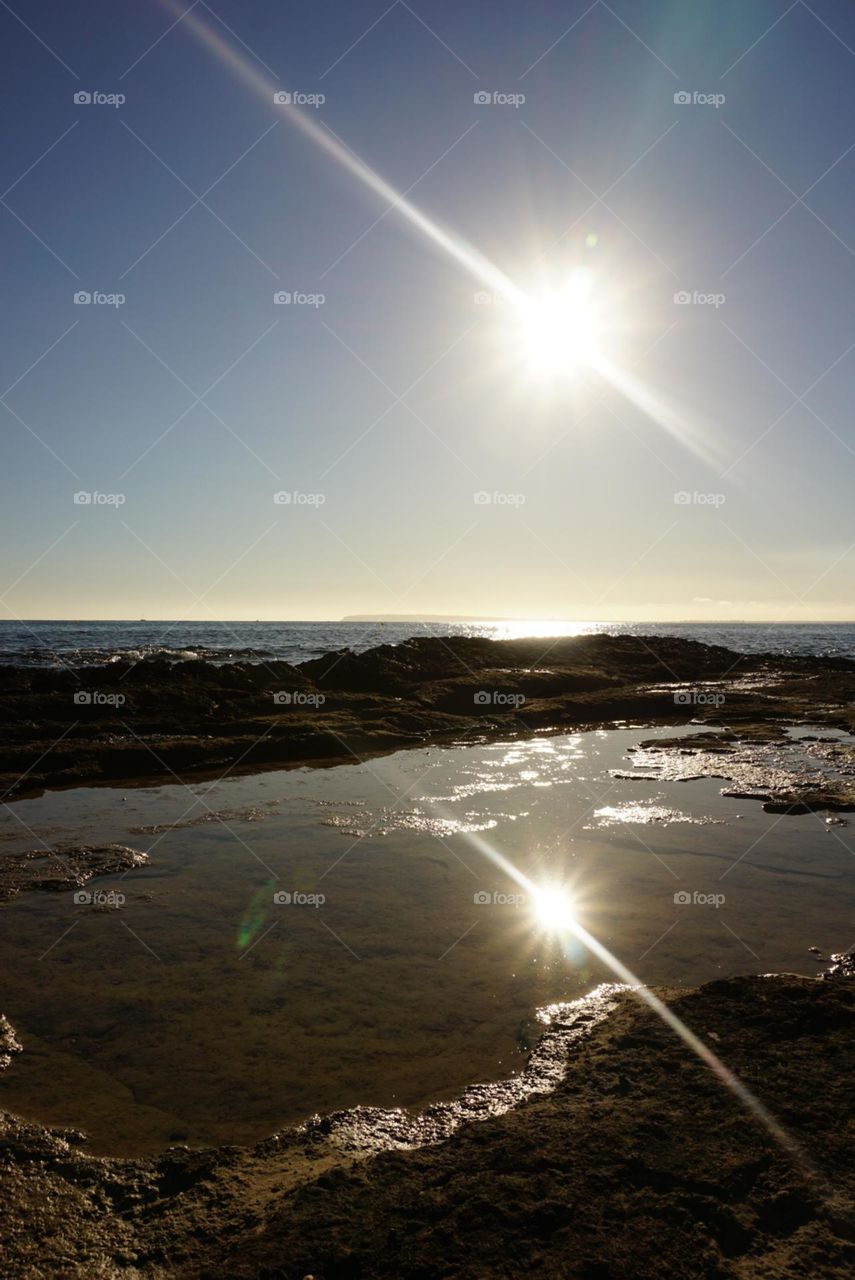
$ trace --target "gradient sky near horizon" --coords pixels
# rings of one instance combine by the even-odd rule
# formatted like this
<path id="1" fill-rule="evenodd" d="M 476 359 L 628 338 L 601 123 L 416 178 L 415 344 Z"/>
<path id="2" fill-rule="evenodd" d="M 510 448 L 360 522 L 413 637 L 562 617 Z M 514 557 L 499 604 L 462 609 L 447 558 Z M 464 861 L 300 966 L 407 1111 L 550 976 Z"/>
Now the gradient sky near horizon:
<path id="1" fill-rule="evenodd" d="M 323 619 L 370 612 L 607 619 L 852 619 L 855 317 L 855 10 L 830 1 L 658 0 L 500 3 L 495 0 L 315 0 L 311 5 L 224 1 L 19 2 L 0 6 L 6 132 L 1 180 L 5 287 L 0 364 L 3 447 L 1 618 Z M 487 286 L 293 122 L 299 109 L 458 242 L 474 248 L 531 296 L 585 267 L 609 319 L 608 358 L 644 397 L 627 395 L 589 368 L 568 379 L 534 376 L 521 361 L 508 302 L 475 300 Z M 322 106 L 278 106 L 274 90 L 326 96 Z M 75 304 L 78 291 L 125 295 L 122 306 Z M 323 305 L 276 305 L 275 293 L 324 295 Z M 123 105 L 74 102 L 78 93 L 125 94 Z M 74 503 L 78 492 L 122 495 L 123 503 Z M 524 103 L 476 102 L 476 95 L 525 95 Z M 276 492 L 324 497 L 277 505 Z"/>

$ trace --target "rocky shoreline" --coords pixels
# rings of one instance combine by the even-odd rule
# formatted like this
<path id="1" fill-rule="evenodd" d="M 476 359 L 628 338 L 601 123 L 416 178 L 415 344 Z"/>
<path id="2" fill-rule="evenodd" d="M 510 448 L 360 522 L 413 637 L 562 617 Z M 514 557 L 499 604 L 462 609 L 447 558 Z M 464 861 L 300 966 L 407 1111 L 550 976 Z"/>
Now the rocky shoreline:
<path id="1" fill-rule="evenodd" d="M 121 1159 L 89 1155 L 85 1135 L 0 1114 L 3 1274 L 13 1280 L 215 1280 L 289 1280 L 486 1279 L 655 1280 L 798 1280 L 809 1274 L 841 1279 L 855 1272 L 855 1163 L 852 1159 L 852 1081 L 855 1076 L 855 995 L 852 954 L 839 954 L 821 979 L 790 975 L 738 978 L 658 993 L 775 1117 L 789 1138 L 784 1147 L 652 1011 L 624 987 L 555 1010 L 525 1072 L 415 1114 L 359 1108 L 319 1118 L 250 1147 L 172 1148 L 155 1158 Z M 745 655 L 680 639 L 595 636 L 556 641 L 418 640 L 356 654 L 345 651 L 299 665 L 147 661 L 73 670 L 0 669 L 0 796 L 8 801 L 67 786 L 164 782 L 299 764 L 333 764 L 414 746 L 479 742 L 602 726 L 700 723 L 697 736 L 640 743 L 632 777 L 714 777 L 778 813 L 826 811 L 833 823 L 855 807 L 855 747 L 843 737 L 855 731 L 855 663 L 846 660 Z M 95 876 L 138 865 L 146 856 L 121 845 L 87 845 L 1 855 L 0 901 L 30 889 L 69 889 Z M 0 1070 L 23 1050 L 12 1024 L 0 1017 Z M 793 744 L 791 725 L 814 726 Z"/>
<path id="2" fill-rule="evenodd" d="M 855 730 L 855 661 L 745 654 L 678 638 L 600 635 L 556 640 L 415 639 L 397 646 L 383 645 L 359 654 L 347 650 L 293 666 L 282 662 L 215 665 L 202 661 L 143 660 L 93 668 L 0 668 L 0 799 L 37 795 L 46 788 L 113 782 L 172 781 L 287 765 L 337 763 L 414 746 L 471 742 L 619 723 L 678 724 L 692 718 L 752 738 L 780 734 L 783 724 L 804 721 Z"/>
<path id="3" fill-rule="evenodd" d="M 290 1280 L 487 1279 L 535 1275 L 546 1280 L 659 1280 L 665 1274 L 688 1280 L 801 1280 L 803 1276 L 848 1277 L 855 1267 L 855 1170 L 852 1159 L 852 1079 L 855 1072 L 855 989 L 849 981 L 779 976 L 720 980 L 696 990 L 660 992 L 674 1011 L 756 1094 L 788 1135 L 784 1148 L 661 1021 L 629 991 L 620 992 L 614 1010 L 574 1042 L 563 1077 L 549 1094 L 531 1096 L 504 1113 L 464 1124 L 444 1140 L 421 1146 L 369 1140 L 351 1113 L 274 1135 L 251 1149 L 170 1150 L 155 1159 L 123 1160 L 89 1157 L 82 1133 L 47 1129 L 4 1115 L 0 1149 L 4 1212 L 4 1274 L 10 1279 L 127 1280 Z"/>

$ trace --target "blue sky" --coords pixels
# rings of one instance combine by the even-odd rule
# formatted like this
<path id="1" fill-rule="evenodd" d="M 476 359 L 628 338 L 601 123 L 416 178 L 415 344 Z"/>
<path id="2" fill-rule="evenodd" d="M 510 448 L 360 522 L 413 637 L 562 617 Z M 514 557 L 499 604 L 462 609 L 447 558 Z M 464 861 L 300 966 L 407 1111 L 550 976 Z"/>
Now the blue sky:
<path id="1" fill-rule="evenodd" d="M 467 3 L 196 3 L 88 3 L 84 8 L 37 0 L 0 9 L 6 130 L 2 168 L 5 298 L 1 351 L 3 605 L 6 617 L 327 618 L 368 611 L 582 618 L 852 618 L 855 313 L 855 109 L 855 11 L 826 0 L 811 3 Z M 583 363 L 574 376 L 532 374 L 521 359 L 513 305 L 476 303 L 482 282 L 317 143 L 319 133 L 338 140 L 457 241 L 471 245 L 532 298 L 584 269 L 608 321 L 602 341 L 612 369 L 629 371 L 645 402 Z M 277 106 L 274 90 L 325 96 L 322 105 Z M 77 292 L 124 296 L 122 305 L 74 303 Z M 74 102 L 78 93 L 125 96 L 122 104 Z M 119 498 L 74 503 L 77 492 Z M 294 124 L 303 111 L 316 136 Z"/>

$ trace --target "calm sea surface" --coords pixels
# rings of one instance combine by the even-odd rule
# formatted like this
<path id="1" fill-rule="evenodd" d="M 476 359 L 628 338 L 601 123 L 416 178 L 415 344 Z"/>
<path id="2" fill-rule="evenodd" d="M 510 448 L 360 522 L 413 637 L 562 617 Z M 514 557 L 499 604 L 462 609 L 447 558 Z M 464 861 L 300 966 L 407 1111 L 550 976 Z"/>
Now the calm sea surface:
<path id="1" fill-rule="evenodd" d="M 742 651 L 855 657 L 855 623 L 772 624 L 736 623 L 619 623 L 527 621 L 430 623 L 322 622 L 242 622 L 222 623 L 142 621 L 138 622 L 0 621 L 0 664 L 51 665 L 63 662 L 93 664 L 158 655 L 184 659 L 201 658 L 213 661 L 260 661 L 278 659 L 296 663 L 345 647 L 361 650 L 383 643 L 399 643 L 414 635 L 510 637 L 541 635 L 545 637 L 603 632 L 645 635 L 677 635 Z"/>

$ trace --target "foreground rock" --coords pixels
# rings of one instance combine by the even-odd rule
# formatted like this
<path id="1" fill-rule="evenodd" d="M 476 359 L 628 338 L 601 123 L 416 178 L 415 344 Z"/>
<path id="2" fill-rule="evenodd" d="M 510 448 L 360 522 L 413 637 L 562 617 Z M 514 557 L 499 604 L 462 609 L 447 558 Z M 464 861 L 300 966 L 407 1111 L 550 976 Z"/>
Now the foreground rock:
<path id="1" fill-rule="evenodd" d="M 398 646 L 384 645 L 361 654 L 343 651 L 294 666 L 279 662 L 214 666 L 202 661 L 171 663 L 159 659 L 94 668 L 60 669 L 0 668 L 0 799 L 31 795 L 51 786 L 191 776 L 293 763 L 341 761 L 415 745 L 505 737 L 624 722 L 681 723 L 692 717 L 741 729 L 807 719 L 844 728 L 855 727 L 855 663 L 846 660 L 741 654 L 683 639 L 600 635 L 556 640 L 414 639 Z"/>
<path id="2" fill-rule="evenodd" d="M 11 1063 L 13 1055 L 22 1051 L 22 1047 L 11 1024 L 4 1015 L 0 1015 L 0 1072 L 6 1069 Z"/>
<path id="3" fill-rule="evenodd" d="M 630 751 L 634 769 L 616 771 L 617 777 L 672 782 L 706 777 L 725 781 L 722 795 L 761 802 L 767 812 L 794 815 L 826 810 L 828 825 L 848 825 L 838 813 L 855 810 L 855 741 L 841 741 L 839 736 L 787 736 L 780 724 L 766 722 L 729 726 L 715 733 L 698 732 L 690 738 L 645 740 Z"/>
<path id="4" fill-rule="evenodd" d="M 0 855 L 0 902 L 9 901 L 23 891 L 40 890 L 57 892 L 80 888 L 94 877 L 127 871 L 144 864 L 148 861 L 148 854 L 119 844 L 108 844 L 101 846 L 77 845 L 51 849 L 45 848 L 15 853 L 5 852 Z"/>
<path id="5" fill-rule="evenodd" d="M 855 1073 L 855 988 L 849 981 L 779 977 L 731 979 L 690 991 L 663 993 L 675 1011 L 764 1103 L 802 1154 L 794 1156 L 766 1131 L 657 1017 L 626 992 L 612 1015 L 574 1046 L 566 1076 L 553 1093 L 461 1129 L 439 1144 L 368 1155 L 315 1126 L 274 1136 L 253 1149 L 171 1150 L 155 1160 L 103 1160 L 86 1156 L 83 1135 L 46 1130 L 6 1116 L 2 1138 L 3 1275 L 10 1280 L 125 1276 L 134 1280 L 264 1280 L 389 1280 L 515 1280 L 523 1275 L 552 1280 L 802 1280 L 806 1275 L 835 1280 L 855 1273 L 855 1163 L 851 1114 Z"/>

